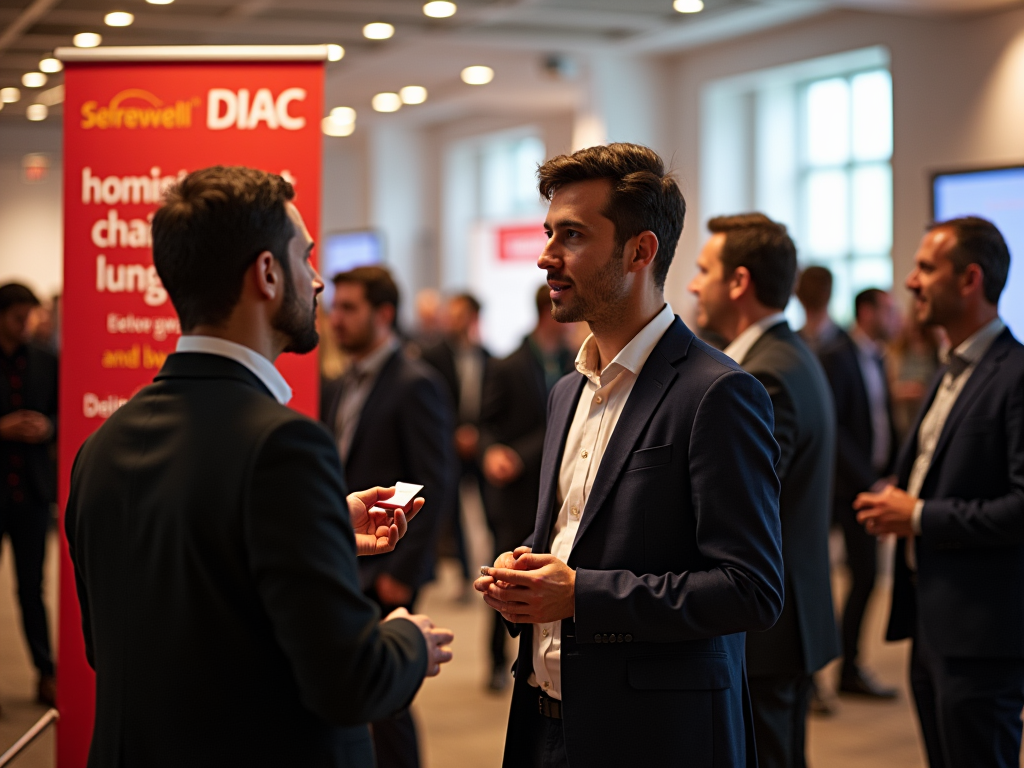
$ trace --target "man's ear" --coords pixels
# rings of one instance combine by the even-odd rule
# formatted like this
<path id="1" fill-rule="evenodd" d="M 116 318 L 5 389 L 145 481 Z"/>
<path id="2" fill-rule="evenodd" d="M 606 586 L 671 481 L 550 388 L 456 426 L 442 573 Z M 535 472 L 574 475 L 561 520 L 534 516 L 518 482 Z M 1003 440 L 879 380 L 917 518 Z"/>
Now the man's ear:
<path id="1" fill-rule="evenodd" d="M 735 269 L 733 273 L 726 281 L 729 293 L 729 298 L 734 301 L 743 297 L 752 287 L 751 275 L 747 267 L 740 266 Z"/>
<path id="2" fill-rule="evenodd" d="M 629 258 L 628 271 L 637 273 L 652 263 L 657 254 L 659 247 L 658 239 L 656 234 L 648 230 L 641 233 L 630 239 L 626 244 L 625 253 Z"/>
<path id="3" fill-rule="evenodd" d="M 984 271 L 980 265 L 976 263 L 969 263 L 965 269 L 961 276 L 961 292 L 965 295 L 977 291 L 983 294 Z"/>
<path id="4" fill-rule="evenodd" d="M 389 329 L 394 327 L 396 312 L 395 306 L 389 303 L 383 304 L 375 310 L 376 315 L 381 324 L 386 326 Z"/>
<path id="5" fill-rule="evenodd" d="M 258 294 L 266 300 L 272 300 L 278 297 L 283 289 L 284 276 L 280 265 L 275 257 L 268 249 L 259 254 L 250 269 L 254 286 Z"/>

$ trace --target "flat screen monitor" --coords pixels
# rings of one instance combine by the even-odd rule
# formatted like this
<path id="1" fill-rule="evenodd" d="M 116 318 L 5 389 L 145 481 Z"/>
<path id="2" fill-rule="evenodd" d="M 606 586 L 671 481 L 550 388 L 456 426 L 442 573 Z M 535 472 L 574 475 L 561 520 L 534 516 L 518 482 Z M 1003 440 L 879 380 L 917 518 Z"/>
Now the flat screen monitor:
<path id="1" fill-rule="evenodd" d="M 321 306 L 329 309 L 333 296 L 333 287 L 332 278 L 338 274 L 360 266 L 376 265 L 383 262 L 382 238 L 378 232 L 371 230 L 328 233 L 324 238 L 322 245 L 318 247 L 318 265 L 320 273 L 325 282 L 325 289 L 320 302 Z"/>
<path id="2" fill-rule="evenodd" d="M 992 221 L 999 229 L 1007 242 L 1011 257 L 1009 276 L 1000 301 L 1000 314 L 1018 339 L 1024 338 L 1024 166 L 937 174 L 933 177 L 933 218 L 938 221 L 966 215 L 976 215 Z"/>

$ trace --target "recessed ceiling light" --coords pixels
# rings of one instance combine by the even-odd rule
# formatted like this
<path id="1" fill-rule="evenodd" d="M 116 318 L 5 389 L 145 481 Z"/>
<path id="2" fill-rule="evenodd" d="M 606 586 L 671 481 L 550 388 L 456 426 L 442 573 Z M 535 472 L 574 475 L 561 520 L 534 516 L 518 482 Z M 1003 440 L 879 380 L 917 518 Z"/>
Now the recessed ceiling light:
<path id="1" fill-rule="evenodd" d="M 28 72 L 23 75 L 21 80 L 23 85 L 28 88 L 39 88 L 46 84 L 47 80 L 47 76 L 41 72 Z"/>
<path id="2" fill-rule="evenodd" d="M 424 103 L 427 99 L 428 94 L 426 88 L 422 86 L 411 85 L 400 88 L 399 95 L 401 100 L 404 104 L 413 105 Z"/>
<path id="3" fill-rule="evenodd" d="M 486 84 L 492 81 L 494 76 L 494 70 L 487 66 L 477 65 L 464 68 L 461 73 L 461 79 L 466 83 L 472 85 L 481 85 Z"/>
<path id="4" fill-rule="evenodd" d="M 701 12 L 704 8 L 704 4 L 703 0 L 674 0 L 673 6 L 674 10 L 680 13 L 696 13 Z"/>
<path id="5" fill-rule="evenodd" d="M 373 40 L 382 40 L 391 38 L 394 34 L 395 30 L 394 26 L 388 23 L 380 22 L 375 22 L 363 26 L 363 33 L 366 38 Z"/>
<path id="6" fill-rule="evenodd" d="M 350 107 L 344 106 L 339 106 L 330 110 L 330 119 L 340 125 L 344 125 L 353 124 L 356 119 L 356 110 Z"/>
<path id="7" fill-rule="evenodd" d="M 148 4 L 159 5 L 168 5 L 175 1 L 173 0 L 147 0 Z"/>
<path id="8" fill-rule="evenodd" d="M 426 3 L 423 7 L 423 11 L 426 16 L 434 18 L 447 18 L 452 16 L 457 12 L 457 7 L 455 3 L 444 0 L 434 0 Z"/>
<path id="9" fill-rule="evenodd" d="M 114 27 L 126 27 L 131 25 L 134 20 L 134 15 L 130 13 L 121 11 L 107 13 L 104 17 L 104 21 L 106 25 Z"/>
<path id="10" fill-rule="evenodd" d="M 344 57 L 345 53 L 343 46 L 336 44 L 327 44 L 327 55 L 328 61 L 334 62 L 339 61 Z"/>
<path id="11" fill-rule="evenodd" d="M 60 60 L 51 57 L 42 59 L 39 63 L 39 70 L 42 72 L 51 74 L 60 72 L 63 68 L 63 64 Z"/>
<path id="12" fill-rule="evenodd" d="M 349 136 L 354 132 L 355 126 L 355 122 L 347 123 L 341 123 L 337 122 L 330 117 L 324 117 L 321 122 L 321 130 L 325 135 L 333 137 L 345 137 Z"/>
<path id="13" fill-rule="evenodd" d="M 402 105 L 402 101 L 400 97 L 397 93 L 389 92 L 383 92 L 375 95 L 372 100 L 372 106 L 375 111 L 388 113 L 398 111 Z"/>
<path id="14" fill-rule="evenodd" d="M 14 103 L 20 100 L 21 96 L 19 88 L 13 87 L 6 87 L 1 89 L 0 90 L 0 102 L 5 103 Z"/>
<path id="15" fill-rule="evenodd" d="M 99 33 L 86 32 L 76 34 L 73 38 L 73 44 L 75 47 L 86 48 L 91 48 L 99 46 L 102 41 L 102 37 Z"/>
<path id="16" fill-rule="evenodd" d="M 48 112 L 48 108 L 42 104 L 31 104 L 26 110 L 26 117 L 31 121 L 41 121 L 47 118 Z"/>

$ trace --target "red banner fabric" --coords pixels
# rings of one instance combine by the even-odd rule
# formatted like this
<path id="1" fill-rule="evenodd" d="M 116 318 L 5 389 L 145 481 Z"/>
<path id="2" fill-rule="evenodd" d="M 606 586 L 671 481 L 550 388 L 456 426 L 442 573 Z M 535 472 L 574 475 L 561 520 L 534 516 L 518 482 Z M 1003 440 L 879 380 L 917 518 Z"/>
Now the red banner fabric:
<path id="1" fill-rule="evenodd" d="M 177 317 L 152 263 L 150 221 L 166 187 L 185 173 L 213 165 L 245 165 L 281 174 L 295 184 L 295 201 L 311 233 L 319 232 L 323 66 L 322 62 L 189 62 L 68 63 L 65 73 L 64 134 L 64 281 L 60 395 L 59 496 L 62 511 L 68 498 L 70 469 L 80 445 L 111 413 L 152 380 L 181 335 Z M 86 764 L 94 718 L 94 678 L 86 659 L 73 572 L 62 531 L 60 586 L 57 767 L 80 768 Z M 318 405 L 317 356 L 284 355 L 277 363 L 295 391 L 292 407 L 315 418 Z M 159 702 L 152 702 L 154 716 L 159 716 Z"/>

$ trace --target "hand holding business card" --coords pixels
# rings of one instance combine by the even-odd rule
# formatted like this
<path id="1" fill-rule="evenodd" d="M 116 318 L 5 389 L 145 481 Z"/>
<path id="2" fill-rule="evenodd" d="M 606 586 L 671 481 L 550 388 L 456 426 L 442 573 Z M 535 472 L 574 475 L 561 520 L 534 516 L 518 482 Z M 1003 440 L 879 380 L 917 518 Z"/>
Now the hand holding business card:
<path id="1" fill-rule="evenodd" d="M 423 498 L 416 498 L 415 494 L 424 486 L 399 482 L 395 488 L 377 487 L 351 494 L 347 497 L 351 523 L 356 537 L 357 555 L 361 556 L 385 553 L 391 551 L 406 532 L 408 523 L 419 511 L 425 502 Z"/>

